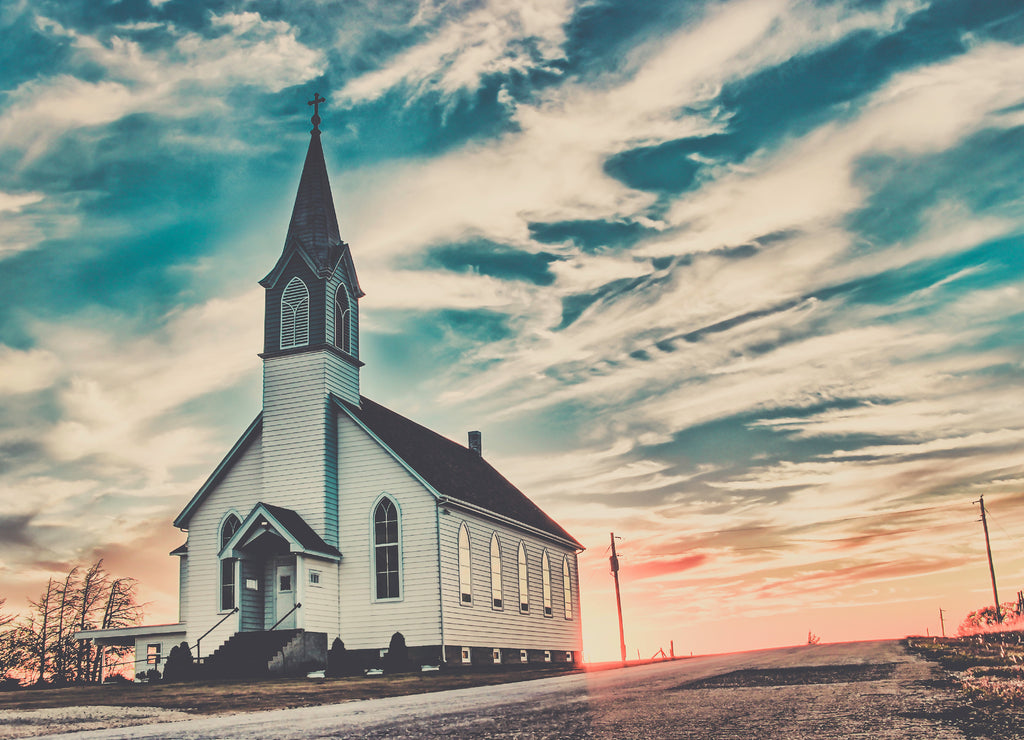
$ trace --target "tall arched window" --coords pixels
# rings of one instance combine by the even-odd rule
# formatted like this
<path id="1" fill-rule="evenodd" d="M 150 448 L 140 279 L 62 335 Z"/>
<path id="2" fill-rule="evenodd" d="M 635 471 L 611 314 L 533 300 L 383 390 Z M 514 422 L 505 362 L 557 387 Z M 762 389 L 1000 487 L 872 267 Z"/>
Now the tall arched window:
<path id="1" fill-rule="evenodd" d="M 528 566 L 525 547 L 523 542 L 520 542 L 518 550 L 518 572 L 519 594 L 519 611 L 524 614 L 529 612 Z"/>
<path id="2" fill-rule="evenodd" d="M 373 517 L 374 527 L 374 543 L 376 586 L 376 599 L 400 598 L 399 523 L 397 507 L 391 499 L 384 497 L 375 509 Z"/>
<path id="3" fill-rule="evenodd" d="M 305 284 L 299 277 L 293 277 L 286 287 L 282 295 L 281 306 L 280 348 L 284 349 L 307 345 L 309 340 L 309 295 Z"/>
<path id="4" fill-rule="evenodd" d="M 225 520 L 221 528 L 220 547 L 223 549 L 240 526 L 240 521 L 238 517 L 231 513 Z"/>
<path id="5" fill-rule="evenodd" d="M 552 608 L 552 600 L 551 579 L 550 564 L 548 554 L 544 549 L 542 556 L 541 568 L 542 572 L 543 595 L 544 617 L 551 617 L 553 613 Z"/>
<path id="6" fill-rule="evenodd" d="M 567 556 L 563 556 L 562 571 L 563 594 L 564 604 L 564 613 L 566 619 L 573 619 L 573 607 L 570 570 L 569 564 Z"/>
<path id="7" fill-rule="evenodd" d="M 344 284 L 341 284 L 336 292 L 334 309 L 335 313 L 335 344 L 339 349 L 351 354 L 353 350 L 352 341 L 352 311 L 348 292 Z"/>
<path id="8" fill-rule="evenodd" d="M 460 527 L 458 538 L 459 564 L 460 603 L 467 605 L 472 605 L 471 562 L 470 538 L 467 526 L 464 521 Z"/>
<path id="9" fill-rule="evenodd" d="M 502 586 L 502 566 L 500 544 L 496 533 L 493 533 L 490 545 L 491 587 L 492 597 L 492 608 L 497 609 L 503 609 Z"/>
<path id="10" fill-rule="evenodd" d="M 228 557 L 220 559 L 220 593 L 221 610 L 227 611 L 235 608 L 235 559 Z M 222 551 L 240 527 L 240 520 L 232 513 L 224 521 L 221 527 L 220 538 L 220 544 Z"/>

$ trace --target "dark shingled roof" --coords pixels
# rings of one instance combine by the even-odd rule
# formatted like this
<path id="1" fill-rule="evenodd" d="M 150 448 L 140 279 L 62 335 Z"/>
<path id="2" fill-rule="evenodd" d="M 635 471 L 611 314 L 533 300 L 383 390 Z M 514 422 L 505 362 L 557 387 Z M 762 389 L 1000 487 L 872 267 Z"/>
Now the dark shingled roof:
<path id="1" fill-rule="evenodd" d="M 324 553 L 335 556 L 340 556 L 340 551 L 336 548 L 327 544 L 302 518 L 298 513 L 292 510 L 260 502 L 254 508 L 262 506 L 308 551 Z"/>
<path id="2" fill-rule="evenodd" d="M 341 243 L 340 231 L 330 187 L 319 131 L 313 131 L 303 168 L 285 242 L 286 246 L 294 240 L 313 261 L 318 270 L 332 269 L 336 263 Z"/>
<path id="3" fill-rule="evenodd" d="M 582 545 L 488 463 L 481 455 L 398 414 L 365 397 L 361 397 L 361 408 L 340 400 L 341 404 L 414 470 L 441 495 L 471 504 L 512 519 L 573 543 L 582 550 Z"/>

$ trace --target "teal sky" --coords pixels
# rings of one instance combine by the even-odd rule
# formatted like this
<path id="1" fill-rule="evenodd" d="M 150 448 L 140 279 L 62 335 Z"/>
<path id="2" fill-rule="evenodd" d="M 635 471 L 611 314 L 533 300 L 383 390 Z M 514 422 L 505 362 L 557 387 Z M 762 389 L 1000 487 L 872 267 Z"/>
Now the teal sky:
<path id="1" fill-rule="evenodd" d="M 0 593 L 17 612 L 54 571 L 102 555 L 117 574 L 141 577 L 152 621 L 175 619 L 175 562 L 165 554 L 184 538 L 170 523 L 260 408 L 261 289 L 257 285 L 279 256 L 308 138 L 311 97 L 323 94 L 323 142 L 341 226 L 360 275 L 364 394 L 463 443 L 467 429 L 482 429 L 485 456 L 589 548 L 581 557 L 585 641 L 591 658 L 614 657 L 618 649 L 605 551 L 611 529 L 621 536 L 627 643 L 647 656 L 674 639 L 680 653 L 800 643 L 811 629 L 827 641 L 937 631 L 939 606 L 954 620 L 991 600 L 976 500 L 983 493 L 992 514 L 996 567 L 1005 600 L 1024 586 L 1024 251 L 1024 10 L 1018 2 L 924 0 L 631 2 L 625 0 L 359 1 L 0 0 L 0 487 Z"/>

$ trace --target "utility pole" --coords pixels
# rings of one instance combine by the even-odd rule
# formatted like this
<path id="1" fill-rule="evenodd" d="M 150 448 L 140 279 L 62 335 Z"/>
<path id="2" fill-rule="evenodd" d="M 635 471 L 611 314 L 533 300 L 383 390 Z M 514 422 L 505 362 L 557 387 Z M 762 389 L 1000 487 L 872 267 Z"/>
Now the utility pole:
<path id="1" fill-rule="evenodd" d="M 945 638 L 944 623 L 944 610 L 941 608 L 939 608 L 939 612 L 941 629 L 942 637 Z"/>
<path id="2" fill-rule="evenodd" d="M 980 504 L 982 522 L 985 536 L 987 554 L 995 603 L 995 607 L 996 619 L 998 623 L 1002 623 L 1002 615 L 998 595 L 990 545 L 989 533 L 988 531 L 986 513 L 983 500 L 983 495 L 980 495 L 978 501 L 974 502 Z"/>
<path id="3" fill-rule="evenodd" d="M 626 649 L 625 645 L 619 579 L 619 565 L 615 545 L 615 536 L 613 532 L 610 533 L 611 547 L 611 556 L 610 558 L 611 570 L 614 580 L 620 640 L 620 646 L 621 662 L 626 663 Z"/>

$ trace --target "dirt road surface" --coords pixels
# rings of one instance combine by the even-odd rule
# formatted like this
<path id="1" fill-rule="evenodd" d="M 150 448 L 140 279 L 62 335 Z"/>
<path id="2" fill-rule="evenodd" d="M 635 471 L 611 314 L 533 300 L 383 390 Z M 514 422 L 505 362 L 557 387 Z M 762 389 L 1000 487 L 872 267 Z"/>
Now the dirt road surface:
<path id="1" fill-rule="evenodd" d="M 941 740 L 966 737 L 944 718 L 956 713 L 957 697 L 934 682 L 939 674 L 934 665 L 907 654 L 897 641 L 799 647 L 706 657 L 598 672 L 568 675 L 526 682 L 303 708 L 213 717 L 124 728 L 72 733 L 76 740 L 124 738 L 164 738 L 196 740 L 207 738 L 272 738 L 310 740 L 314 738 L 516 738 L 520 739 L 633 738 L 768 739 L 885 738 Z"/>

